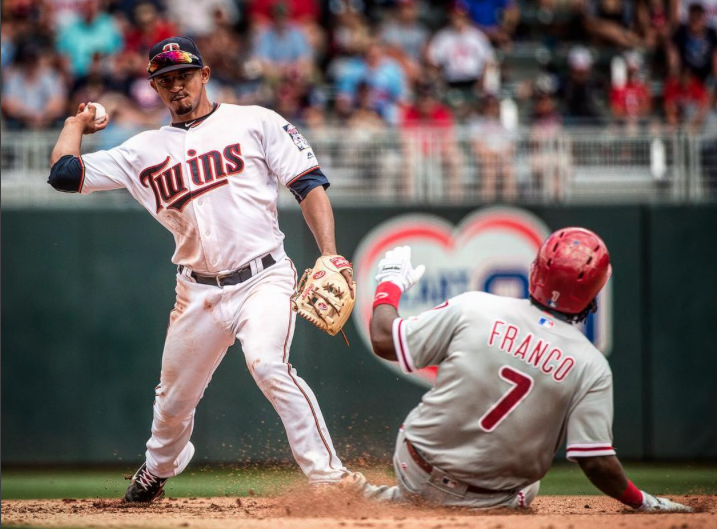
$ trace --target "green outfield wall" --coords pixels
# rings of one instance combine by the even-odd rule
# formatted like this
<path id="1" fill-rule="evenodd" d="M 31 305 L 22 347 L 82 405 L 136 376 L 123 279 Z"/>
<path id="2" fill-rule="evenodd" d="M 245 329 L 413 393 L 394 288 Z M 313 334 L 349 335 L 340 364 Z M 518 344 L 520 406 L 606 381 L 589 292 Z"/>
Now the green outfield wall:
<path id="1" fill-rule="evenodd" d="M 163 341 L 174 296 L 173 237 L 142 211 L 65 211 L 13 210 L 2 213 L 2 462 L 8 464 L 83 463 L 133 463 L 143 459 L 144 444 L 149 435 L 154 387 L 158 381 Z M 586 226 L 601 233 L 611 251 L 614 270 L 611 363 L 615 380 L 615 444 L 621 457 L 633 459 L 717 459 L 717 303 L 717 206 L 536 207 L 527 209 L 552 229 L 570 225 Z M 352 347 L 346 348 L 341 339 L 324 336 L 304 322 L 299 322 L 291 352 L 292 363 L 316 392 L 339 454 L 347 458 L 367 454 L 387 460 L 400 422 L 426 390 L 387 369 L 371 356 L 351 320 L 346 331 Z M 198 462 L 281 461 L 292 458 L 280 421 L 249 375 L 239 345 L 235 345 L 221 364 L 198 409 L 194 437 Z M 335 212 L 339 249 L 350 256 L 369 230 L 397 215 L 418 212 L 409 207 L 401 209 L 344 208 Z M 295 209 L 279 214 L 288 252 L 300 270 L 312 264 L 317 254 L 312 236 Z M 475 210 L 466 208 L 421 209 L 420 213 L 430 213 L 456 224 Z"/>

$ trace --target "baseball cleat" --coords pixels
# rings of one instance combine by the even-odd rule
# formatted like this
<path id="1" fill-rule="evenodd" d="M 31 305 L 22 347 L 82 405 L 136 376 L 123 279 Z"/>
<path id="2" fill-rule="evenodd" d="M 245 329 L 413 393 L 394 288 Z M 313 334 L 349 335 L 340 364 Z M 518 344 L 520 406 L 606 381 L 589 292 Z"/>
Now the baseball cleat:
<path id="1" fill-rule="evenodd" d="M 148 471 L 145 462 L 134 475 L 131 479 L 131 483 L 127 489 L 124 497 L 124 501 L 130 503 L 148 503 L 153 501 L 162 495 L 164 486 L 168 478 L 162 478 L 155 476 Z"/>
<path id="2" fill-rule="evenodd" d="M 397 486 L 387 486 L 383 485 L 377 486 L 370 484 L 365 476 L 359 472 L 349 472 L 343 476 L 339 486 L 342 490 L 366 499 L 381 502 L 403 502 L 400 491 Z"/>
<path id="3" fill-rule="evenodd" d="M 359 472 L 350 472 L 350 471 L 343 475 L 341 481 L 339 485 L 341 489 L 350 491 L 355 492 L 362 492 L 368 482 L 364 475 Z"/>
<path id="4" fill-rule="evenodd" d="M 339 481 L 315 483 L 310 485 L 310 490 L 315 493 L 322 494 L 326 494 L 343 493 L 347 492 L 352 493 L 360 493 L 367 480 L 362 474 L 348 471 L 344 473 Z"/>

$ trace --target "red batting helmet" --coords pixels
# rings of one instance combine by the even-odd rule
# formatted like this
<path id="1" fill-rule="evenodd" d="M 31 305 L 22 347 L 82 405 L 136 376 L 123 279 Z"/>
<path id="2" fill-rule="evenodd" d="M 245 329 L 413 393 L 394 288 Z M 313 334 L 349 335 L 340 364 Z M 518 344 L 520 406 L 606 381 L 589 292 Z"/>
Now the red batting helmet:
<path id="1" fill-rule="evenodd" d="M 612 272 L 608 250 L 601 238 L 591 231 L 583 228 L 571 227 L 559 230 L 550 235 L 543 243 L 535 260 L 531 265 L 529 290 L 531 297 L 546 307 L 568 314 L 578 314 L 586 308 L 604 286 Z"/>

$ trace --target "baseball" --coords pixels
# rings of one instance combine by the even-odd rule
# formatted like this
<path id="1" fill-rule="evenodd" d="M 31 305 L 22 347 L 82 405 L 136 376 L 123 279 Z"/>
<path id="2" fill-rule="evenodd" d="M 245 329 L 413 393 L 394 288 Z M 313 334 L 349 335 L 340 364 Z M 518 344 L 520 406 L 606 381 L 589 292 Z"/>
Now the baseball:
<path id="1" fill-rule="evenodd" d="M 87 107 L 93 106 L 96 110 L 95 123 L 99 124 L 103 122 L 107 119 L 107 113 L 105 108 L 102 104 L 94 102 L 89 102 Z"/>

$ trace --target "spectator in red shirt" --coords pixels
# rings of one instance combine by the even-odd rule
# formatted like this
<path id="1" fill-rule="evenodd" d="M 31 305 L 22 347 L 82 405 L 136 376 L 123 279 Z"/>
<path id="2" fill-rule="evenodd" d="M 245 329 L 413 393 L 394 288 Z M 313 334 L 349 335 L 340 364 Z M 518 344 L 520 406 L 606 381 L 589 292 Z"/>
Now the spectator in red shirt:
<path id="1" fill-rule="evenodd" d="M 685 69 L 679 76 L 675 75 L 666 81 L 664 92 L 664 109 L 667 122 L 670 126 L 688 125 L 693 132 L 699 131 L 707 114 L 707 109 L 709 102 L 709 95 L 705 84 Z"/>
<path id="2" fill-rule="evenodd" d="M 640 122 L 648 117 L 652 108 L 652 101 L 650 91 L 647 85 L 641 78 L 640 72 L 642 65 L 642 57 L 635 52 L 625 53 L 625 60 L 627 68 L 627 78 L 623 86 L 613 85 L 610 92 L 610 103 L 613 116 L 629 129 L 634 130 Z"/>
<path id="3" fill-rule="evenodd" d="M 435 97 L 433 93 L 433 88 L 428 85 L 421 85 L 417 90 L 417 95 L 415 104 L 407 107 L 404 111 L 402 125 L 405 130 L 420 129 L 428 127 L 430 128 L 447 130 L 449 134 L 453 126 L 453 117 L 449 108 L 439 102 Z"/>
<path id="4" fill-rule="evenodd" d="M 271 25 L 273 18 L 273 13 L 277 4 L 287 4 L 290 22 L 300 24 L 307 22 L 318 23 L 320 16 L 320 8 L 317 0 L 252 0 L 248 3 L 247 10 L 248 14 L 254 24 L 263 25 Z"/>
<path id="5" fill-rule="evenodd" d="M 415 103 L 404 109 L 401 125 L 403 132 L 404 166 L 403 191 L 410 198 L 416 190 L 416 182 L 420 174 L 423 182 L 429 183 L 446 169 L 449 176 L 447 192 L 451 200 L 459 200 L 462 195 L 462 183 L 460 179 L 461 155 L 454 133 L 454 121 L 450 109 L 437 100 L 434 87 L 428 83 L 417 86 Z M 423 175 L 420 171 L 427 171 Z"/>
<path id="6" fill-rule="evenodd" d="M 125 50 L 140 53 L 145 55 L 154 43 L 160 41 L 178 34 L 177 30 L 170 22 L 160 17 L 155 5 L 150 2 L 142 2 L 137 4 L 134 10 L 134 25 L 130 26 L 125 36 Z"/>

